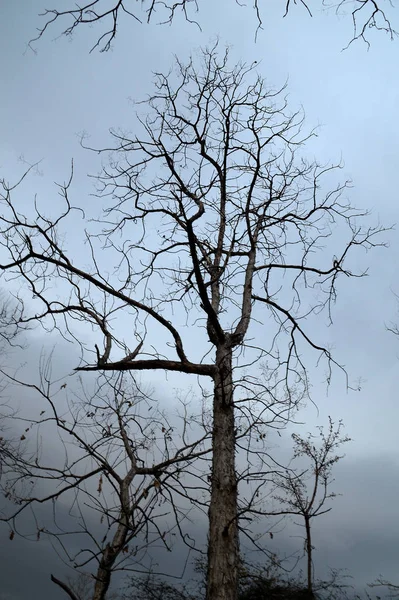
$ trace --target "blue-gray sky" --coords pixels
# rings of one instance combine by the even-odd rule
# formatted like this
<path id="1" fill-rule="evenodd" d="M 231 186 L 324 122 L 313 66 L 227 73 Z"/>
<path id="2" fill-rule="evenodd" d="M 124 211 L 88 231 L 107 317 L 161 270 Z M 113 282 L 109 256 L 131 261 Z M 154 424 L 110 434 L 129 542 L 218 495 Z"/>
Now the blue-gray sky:
<path id="1" fill-rule="evenodd" d="M 95 211 L 95 200 L 89 196 L 93 186 L 85 174 L 99 171 L 98 157 L 79 148 L 79 133 L 87 131 L 94 145 L 107 145 L 109 127 L 131 128 L 133 110 L 128 98 L 139 99 L 151 90 L 152 71 L 167 71 L 175 54 L 183 58 L 215 36 L 233 45 L 232 58 L 250 62 L 258 60 L 260 73 L 276 88 L 287 80 L 292 109 L 303 105 L 309 127 L 320 125 L 318 137 L 308 149 L 321 162 L 344 159 L 343 176 L 354 180 L 350 196 L 353 203 L 372 212 L 370 219 L 390 226 L 398 220 L 397 182 L 399 85 L 395 74 L 399 58 L 399 40 L 391 43 L 385 34 L 373 35 L 370 51 L 360 42 L 341 52 L 352 34 L 350 19 L 337 19 L 333 13 L 315 12 L 312 20 L 299 5 L 284 19 L 277 3 L 265 14 L 264 27 L 254 43 L 255 17 L 250 7 L 240 7 L 230 0 L 203 3 L 201 15 L 202 31 L 178 18 L 172 26 L 140 25 L 131 20 L 121 21 L 119 33 L 110 53 L 88 52 L 95 40 L 96 29 L 78 29 L 72 40 L 54 39 L 58 30 L 51 31 L 36 44 L 36 54 L 25 47 L 40 23 L 37 13 L 48 5 L 24 1 L 0 4 L 0 54 L 2 58 L 0 129 L 0 173 L 11 181 L 21 173 L 25 163 L 41 160 L 40 173 L 31 177 L 24 201 L 29 208 L 35 193 L 49 204 L 56 193 L 53 182 L 67 179 L 70 162 L 74 157 L 76 175 L 73 190 L 77 202 Z M 346 447 L 347 456 L 337 470 L 335 489 L 344 495 L 336 500 L 333 511 L 315 528 L 320 569 L 326 560 L 331 567 L 345 567 L 361 584 L 381 574 L 395 580 L 399 553 L 398 484 L 399 463 L 397 427 L 398 416 L 397 391 L 399 382 L 398 341 L 385 330 L 385 324 L 396 317 L 396 302 L 392 292 L 398 291 L 399 247 L 395 230 L 384 236 L 391 246 L 363 256 L 361 264 L 369 266 L 369 278 L 344 282 L 340 288 L 332 327 L 322 330 L 322 340 L 333 345 L 337 358 L 346 365 L 352 379 L 362 378 L 361 391 L 347 393 L 344 380 L 338 373 L 327 395 L 320 373 L 314 372 L 313 393 L 319 412 L 310 404 L 300 415 L 304 432 L 326 422 L 327 415 L 343 419 L 353 443 Z M 57 560 L 45 544 L 31 548 L 16 540 L 13 545 L 2 544 L 2 600 L 42 597 L 49 563 Z M 22 580 L 14 570 L 17 559 L 24 572 L 33 571 Z M 47 594 L 57 594 L 50 586 Z"/>

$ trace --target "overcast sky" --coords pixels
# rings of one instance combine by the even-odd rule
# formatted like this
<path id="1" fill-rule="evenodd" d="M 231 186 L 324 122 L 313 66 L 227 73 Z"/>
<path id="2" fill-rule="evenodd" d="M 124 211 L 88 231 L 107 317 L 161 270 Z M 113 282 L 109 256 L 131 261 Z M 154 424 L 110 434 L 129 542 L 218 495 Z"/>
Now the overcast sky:
<path id="1" fill-rule="evenodd" d="M 52 2 L 0 2 L 1 109 L 0 114 L 0 175 L 13 182 L 23 171 L 25 164 L 41 160 L 40 173 L 31 176 L 24 201 L 30 207 L 35 193 L 49 204 L 57 193 L 52 182 L 68 179 L 70 160 L 74 158 L 76 175 L 73 190 L 76 202 L 93 210 L 92 183 L 85 175 L 99 171 L 99 158 L 79 148 L 79 133 L 87 131 L 94 145 L 107 145 L 110 127 L 129 128 L 133 119 L 130 98 L 139 99 L 151 90 L 152 72 L 169 70 L 174 54 L 184 58 L 216 35 L 233 46 L 232 58 L 258 62 L 259 71 L 275 88 L 287 82 L 292 109 L 303 106 L 309 128 L 320 125 L 318 137 L 308 150 L 321 162 L 344 159 L 343 177 L 353 179 L 352 203 L 371 211 L 370 221 L 392 226 L 399 218 L 398 196 L 399 84 L 396 72 L 399 61 L 399 40 L 391 43 L 385 34 L 373 35 L 370 51 L 360 41 L 342 52 L 352 33 L 350 20 L 315 11 L 312 20 L 299 5 L 284 19 L 278 2 L 265 15 L 263 29 L 254 43 L 255 17 L 249 7 L 241 8 L 230 0 L 200 2 L 202 31 L 178 18 L 172 26 L 139 25 L 132 20 L 122 20 L 116 41 L 109 53 L 88 52 L 95 42 L 95 29 L 78 29 L 72 40 L 55 39 L 55 28 L 36 44 L 37 54 L 25 47 L 41 21 L 37 14 L 43 8 L 52 8 Z M 315 526 L 316 566 L 321 576 L 325 565 L 347 569 L 358 585 L 372 580 L 379 575 L 398 581 L 399 537 L 399 472 L 398 435 L 399 341 L 386 331 L 385 325 L 396 318 L 396 303 L 393 292 L 399 292 L 399 246 L 396 230 L 384 234 L 390 248 L 373 251 L 358 260 L 369 268 L 369 278 L 343 281 L 334 311 L 334 325 L 327 329 L 321 324 L 322 341 L 333 346 L 336 356 L 346 367 L 352 380 L 362 379 L 360 392 L 347 392 L 343 376 L 337 373 L 327 395 L 322 374 L 314 370 L 315 357 L 309 359 L 313 385 L 312 391 L 318 410 L 311 404 L 298 415 L 304 426 L 295 428 L 303 433 L 325 423 L 329 414 L 335 420 L 342 419 L 353 442 L 345 447 L 347 455 L 336 470 L 334 490 L 343 495 L 335 500 L 333 511 Z M 15 539 L 13 544 L 0 543 L 1 600 L 22 600 L 26 598 L 63 597 L 48 581 L 50 571 L 63 570 L 47 541 L 34 545 Z M 37 333 L 23 358 L 33 366 L 41 346 L 49 343 Z M 289 549 L 291 529 L 281 534 L 281 546 Z M 55 354 L 58 369 L 66 369 L 60 352 Z M 0 527 L 1 538 L 7 541 L 7 529 Z"/>

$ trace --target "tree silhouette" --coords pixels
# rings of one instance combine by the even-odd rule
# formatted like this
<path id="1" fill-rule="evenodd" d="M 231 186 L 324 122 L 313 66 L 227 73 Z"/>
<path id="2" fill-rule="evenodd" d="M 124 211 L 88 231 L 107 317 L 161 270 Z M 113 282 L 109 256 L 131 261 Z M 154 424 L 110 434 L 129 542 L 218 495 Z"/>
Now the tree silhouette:
<path id="1" fill-rule="evenodd" d="M 97 222 L 88 222 L 84 237 L 88 255 L 76 254 L 60 232 L 77 230 L 77 216 L 84 216 L 83 206 L 74 206 L 70 199 L 72 179 L 59 187 L 62 203 L 57 216 L 49 217 L 36 200 L 34 218 L 22 215 L 16 197 L 22 181 L 10 186 L 3 180 L 0 222 L 3 278 L 15 277 L 34 298 L 28 304 L 22 292 L 19 297 L 21 313 L 14 323 L 18 328 L 40 323 L 47 330 L 55 328 L 80 348 L 82 360 L 76 369 L 80 372 L 164 371 L 195 375 L 205 397 L 212 401 L 212 455 L 207 584 L 207 600 L 235 600 L 237 592 L 239 548 L 239 517 L 246 509 L 238 504 L 238 486 L 255 475 L 247 467 L 242 476 L 237 472 L 236 450 L 243 447 L 249 458 L 264 437 L 264 426 L 288 418 L 295 403 L 309 392 L 303 349 L 308 348 L 326 363 L 329 378 L 336 360 L 306 324 L 317 318 L 317 336 L 323 309 L 330 320 L 340 277 L 363 276 L 350 270 L 347 261 L 352 252 L 380 245 L 380 227 L 361 227 L 365 213 L 352 207 L 346 198 L 347 182 L 328 187 L 338 165 L 321 165 L 307 159 L 303 145 L 313 134 L 302 132 L 303 114 L 289 112 L 284 90 L 272 90 L 250 64 L 229 65 L 229 51 L 219 52 L 217 45 L 203 51 L 199 60 L 177 61 L 173 72 L 156 76 L 154 93 L 137 108 L 148 113 L 137 117 L 138 135 L 113 132 L 114 146 L 99 151 L 112 156 L 98 179 L 98 195 L 107 203 Z"/>
<path id="2" fill-rule="evenodd" d="M 140 5 L 133 6 L 128 0 L 88 0 L 84 3 L 61 10 L 55 8 L 46 10 L 40 15 L 44 17 L 45 23 L 38 30 L 38 34 L 30 41 L 30 45 L 40 39 L 48 29 L 52 29 L 60 21 L 62 28 L 67 23 L 66 28 L 61 30 L 61 35 L 70 36 L 78 29 L 85 25 L 91 26 L 99 24 L 104 29 L 91 50 L 99 48 L 101 52 L 109 50 L 116 37 L 121 19 L 129 18 L 136 24 L 155 22 L 166 24 L 172 23 L 177 14 L 182 14 L 186 21 L 200 27 L 202 0 L 141 0 Z M 389 35 L 392 40 L 397 34 L 391 23 L 391 13 L 394 9 L 393 5 L 389 2 L 373 0 L 341 0 L 337 3 L 332 3 L 327 0 L 286 0 L 281 3 L 281 13 L 284 18 L 293 10 L 295 5 L 299 4 L 310 16 L 321 10 L 328 10 L 334 12 L 341 17 L 345 16 L 351 18 L 353 27 L 353 34 L 348 45 L 355 41 L 361 40 L 369 46 L 369 36 L 370 30 L 382 31 Z M 254 0 L 253 7 L 257 23 L 255 36 L 263 27 L 264 16 L 267 11 L 266 4 L 258 0 Z M 230 0 L 231 3 L 242 4 L 237 0 Z"/>

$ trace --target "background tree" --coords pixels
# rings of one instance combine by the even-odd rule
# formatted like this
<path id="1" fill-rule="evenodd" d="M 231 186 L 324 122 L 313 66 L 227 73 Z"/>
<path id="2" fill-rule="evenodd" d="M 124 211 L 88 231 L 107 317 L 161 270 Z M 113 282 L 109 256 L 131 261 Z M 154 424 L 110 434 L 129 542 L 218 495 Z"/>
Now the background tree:
<path id="1" fill-rule="evenodd" d="M 30 453 L 10 454 L 4 474 L 2 490 L 6 500 L 0 518 L 10 524 L 10 541 L 16 533 L 38 541 L 44 535 L 49 536 L 69 566 L 81 571 L 79 579 L 66 582 L 53 575 L 51 580 L 64 590 L 72 600 L 110 600 L 109 589 L 113 572 L 141 569 L 149 546 L 155 542 L 170 550 L 175 535 L 184 536 L 184 522 L 189 513 L 191 502 L 200 502 L 199 491 L 207 486 L 196 469 L 190 470 L 189 465 L 197 459 L 205 459 L 210 450 L 208 436 L 201 423 L 201 435 L 194 441 L 189 441 L 189 428 L 194 429 L 196 417 L 192 414 L 183 416 L 182 433 L 178 434 L 162 412 L 127 376 L 101 377 L 90 394 L 86 388 L 83 398 L 79 398 L 72 392 L 66 403 L 61 400 L 68 394 L 65 383 L 51 380 L 51 368 L 48 362 L 42 366 L 40 384 L 27 384 L 9 375 L 9 380 L 35 392 L 37 397 L 32 415 L 17 418 L 23 426 L 21 440 L 26 440 Z M 20 525 L 19 516 L 31 510 L 35 517 L 33 532 L 25 533 L 26 526 Z M 37 508 L 46 504 L 52 506 L 53 524 Z M 66 520 L 65 508 L 68 504 L 71 508 Z M 190 492 L 189 478 L 196 495 Z"/>
<path id="2" fill-rule="evenodd" d="M 162 370 L 210 378 L 212 392 L 200 381 L 204 396 L 212 397 L 212 458 L 207 581 L 207 600 L 235 600 L 237 592 L 239 552 L 237 491 L 242 482 L 237 476 L 236 463 L 237 439 L 236 414 L 250 416 L 253 424 L 245 433 L 250 444 L 258 421 L 270 408 L 269 420 L 274 419 L 274 399 L 283 398 L 288 416 L 295 400 L 307 393 L 307 370 L 302 356 L 305 346 L 326 360 L 329 373 L 335 362 L 329 350 L 307 330 L 304 322 L 316 315 L 318 333 L 323 308 L 329 314 L 336 299 L 338 278 L 353 276 L 348 263 L 351 251 L 377 246 L 380 229 L 360 226 L 365 213 L 353 208 L 345 198 L 347 183 L 327 188 L 338 166 L 321 166 L 307 159 L 303 146 L 312 134 L 302 134 L 303 114 L 289 112 L 283 90 L 272 90 L 250 64 L 229 65 L 228 50 L 218 53 L 217 45 L 202 52 L 198 66 L 193 58 L 186 64 L 177 60 L 174 73 L 157 75 L 154 94 L 138 108 L 149 112 L 137 119 L 140 134 L 133 136 L 114 131 L 114 145 L 102 152 L 111 153 L 110 163 L 99 177 L 99 195 L 108 202 L 96 228 L 84 232 L 88 255 L 76 257 L 59 231 L 77 230 L 77 216 L 83 214 L 69 199 L 72 178 L 60 188 L 63 204 L 57 216 L 49 217 L 36 201 L 34 217 L 21 215 L 16 196 L 18 184 L 11 186 L 3 180 L 1 227 L 2 260 L 0 267 L 3 277 L 17 279 L 34 297 L 28 304 L 24 290 L 19 296 L 22 314 L 14 324 L 24 327 L 35 322 L 57 330 L 80 347 L 82 358 L 78 371 L 122 372 Z M 263 381 L 256 368 L 267 361 L 268 375 Z M 97 339 L 94 349 L 85 341 L 93 332 Z"/>
<path id="3" fill-rule="evenodd" d="M 274 496 L 283 509 L 275 514 L 297 515 L 302 517 L 305 530 L 305 544 L 304 548 L 307 561 L 306 577 L 307 581 L 307 588 L 309 597 L 314 597 L 313 548 L 311 530 L 311 522 L 315 517 L 323 515 L 330 511 L 332 507 L 325 507 L 328 501 L 337 495 L 329 489 L 333 481 L 332 474 L 332 467 L 344 456 L 335 454 L 337 450 L 341 445 L 350 441 L 350 437 L 341 435 L 342 425 L 341 420 L 335 428 L 335 425 L 330 417 L 327 434 L 323 432 L 323 428 L 319 426 L 319 443 L 315 441 L 315 436 L 310 434 L 305 438 L 293 433 L 292 438 L 294 442 L 294 459 L 305 459 L 310 462 L 310 466 L 302 470 L 302 466 L 295 469 L 287 469 L 285 473 L 275 478 L 277 490 Z"/>
<path id="4" fill-rule="evenodd" d="M 399 596 L 399 585 L 393 583 L 382 577 L 378 577 L 375 582 L 369 585 L 370 588 L 379 588 L 384 590 L 388 592 L 388 598 L 393 599 L 397 599 Z M 383 593 L 379 589 L 377 593 Z M 378 599 L 382 596 L 377 596 Z"/>
<path id="5" fill-rule="evenodd" d="M 117 34 L 118 27 L 121 19 L 130 17 L 135 24 L 144 22 L 171 23 L 180 12 L 187 21 L 200 27 L 200 13 L 202 0 L 143 0 L 138 7 L 132 8 L 132 3 L 125 0 L 88 0 L 80 5 L 73 4 L 72 8 L 60 10 L 56 8 L 46 10 L 41 15 L 45 20 L 45 24 L 38 29 L 38 35 L 30 41 L 30 45 L 42 37 L 45 32 L 57 22 L 69 24 L 66 28 L 62 30 L 60 35 L 71 36 L 77 28 L 86 25 L 100 24 L 104 29 L 92 49 L 98 48 L 102 51 L 108 51 Z M 363 40 L 369 47 L 369 35 L 371 29 L 386 32 L 393 40 L 397 33 L 391 24 L 391 13 L 394 9 L 393 5 L 383 0 L 354 0 L 350 2 L 340 0 L 337 4 L 322 0 L 313 1 L 309 0 L 285 0 L 281 5 L 281 13 L 285 18 L 297 3 L 311 16 L 321 10 L 331 10 L 341 17 L 345 16 L 351 18 L 353 26 L 353 35 L 349 43 L 358 40 Z M 257 22 L 256 34 L 263 27 L 263 23 L 266 4 L 258 0 L 254 0 L 253 7 Z M 229 0 L 238 4 L 238 0 Z"/>

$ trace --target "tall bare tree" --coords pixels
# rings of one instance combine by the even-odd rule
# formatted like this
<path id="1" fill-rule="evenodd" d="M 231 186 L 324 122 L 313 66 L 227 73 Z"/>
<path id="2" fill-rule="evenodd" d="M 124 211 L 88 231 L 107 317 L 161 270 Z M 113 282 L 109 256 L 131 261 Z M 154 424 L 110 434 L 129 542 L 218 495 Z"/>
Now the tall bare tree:
<path id="1" fill-rule="evenodd" d="M 30 415 L 12 418 L 23 425 L 21 440 L 27 444 L 26 452 L 10 453 L 4 472 L 2 491 L 6 501 L 0 514 L 0 519 L 10 524 L 10 541 L 18 533 L 39 541 L 42 536 L 49 536 L 66 562 L 80 573 L 78 580 L 64 581 L 51 574 L 51 580 L 73 600 L 108 600 L 111 577 L 116 571 L 141 570 L 149 546 L 154 543 L 162 544 L 169 550 L 175 535 L 181 534 L 184 540 L 184 524 L 193 502 L 200 504 L 199 491 L 208 487 L 202 473 L 207 469 L 192 464 L 210 454 L 209 436 L 201 421 L 199 429 L 201 435 L 193 442 L 189 440 L 189 429 L 195 428 L 197 417 L 189 412 L 183 413 L 181 432 L 176 432 L 176 421 L 172 425 L 165 414 L 123 374 L 116 377 L 101 377 L 92 390 L 77 398 L 75 390 L 68 398 L 67 384 L 51 380 L 51 364 L 47 361 L 42 366 L 40 384 L 30 384 L 9 376 L 10 383 L 21 384 L 38 396 Z M 29 510 L 35 515 L 35 531 L 28 533 L 18 518 Z M 37 514 L 37 508 L 47 504 L 52 506 L 53 524 L 43 513 Z M 69 519 L 65 515 L 65 507 L 69 504 Z"/>
<path id="2" fill-rule="evenodd" d="M 174 72 L 157 75 L 154 94 L 137 108 L 146 114 L 137 117 L 138 136 L 113 131 L 114 145 L 101 151 L 112 154 L 98 181 L 98 195 L 106 199 L 105 212 L 85 235 L 88 256 L 75 255 L 59 231 L 76 231 L 79 211 L 70 201 L 72 178 L 60 188 L 63 204 L 57 216 L 49 217 L 36 201 L 33 219 L 21 215 L 17 202 L 18 184 L 12 186 L 3 181 L 0 222 L 1 268 L 2 276 L 16 278 L 34 297 L 28 304 L 20 294 L 22 314 L 16 324 L 22 327 L 34 323 L 59 329 L 63 335 L 81 346 L 82 362 L 77 368 L 82 372 L 164 371 L 188 374 L 211 381 L 213 398 L 211 495 L 209 513 L 207 600 L 236 599 L 239 550 L 236 459 L 237 444 L 236 415 L 249 414 L 256 420 L 257 410 L 273 414 L 273 400 L 280 395 L 288 412 L 294 400 L 292 389 L 307 391 L 307 374 L 302 351 L 307 347 L 326 360 L 328 371 L 336 362 L 319 339 L 323 308 L 330 319 L 340 277 L 354 275 L 347 263 L 352 252 L 378 245 L 381 228 L 361 227 L 365 213 L 352 207 L 346 198 L 347 183 L 330 185 L 337 166 L 323 166 L 307 159 L 304 146 L 312 133 L 302 133 L 303 114 L 289 111 L 283 90 L 272 90 L 250 64 L 229 65 L 229 51 L 218 52 L 217 44 L 186 64 L 177 60 Z M 256 365 L 267 365 L 268 375 L 263 381 L 258 378 Z M 85 342 L 94 330 L 97 341 L 94 349 Z M 317 337 L 313 337 L 311 323 L 308 328 L 305 321 L 317 323 Z"/>
<path id="3" fill-rule="evenodd" d="M 72 7 L 61 10 L 56 8 L 46 9 L 41 15 L 44 19 L 44 25 L 38 28 L 38 34 L 30 43 L 35 42 L 43 36 L 48 29 L 53 28 L 56 23 L 68 24 L 66 28 L 61 30 L 60 35 L 71 36 L 83 25 L 95 25 L 99 24 L 103 27 L 102 31 L 91 51 L 98 47 L 101 52 L 109 50 L 116 37 L 120 20 L 124 18 L 130 18 L 137 24 L 145 22 L 172 23 L 177 14 L 182 14 L 186 21 L 199 27 L 201 22 L 200 13 L 202 0 L 142 0 L 139 6 L 132 7 L 132 3 L 125 0 L 88 0 L 78 5 L 71 2 Z M 340 0 L 337 4 L 326 0 L 319 0 L 315 2 L 311 0 L 284 0 L 281 4 L 281 13 L 285 18 L 297 3 L 312 17 L 314 13 L 328 10 L 334 12 L 338 15 L 351 18 L 353 27 L 353 34 L 349 44 L 360 39 L 369 46 L 370 29 L 385 32 L 393 39 L 397 34 L 391 23 L 392 19 L 391 13 L 394 9 L 392 4 L 383 0 Z M 259 0 L 254 0 L 253 7 L 257 22 L 256 33 L 263 28 L 264 14 L 267 10 L 266 5 Z M 238 0 L 231 1 L 243 6 Z"/>

